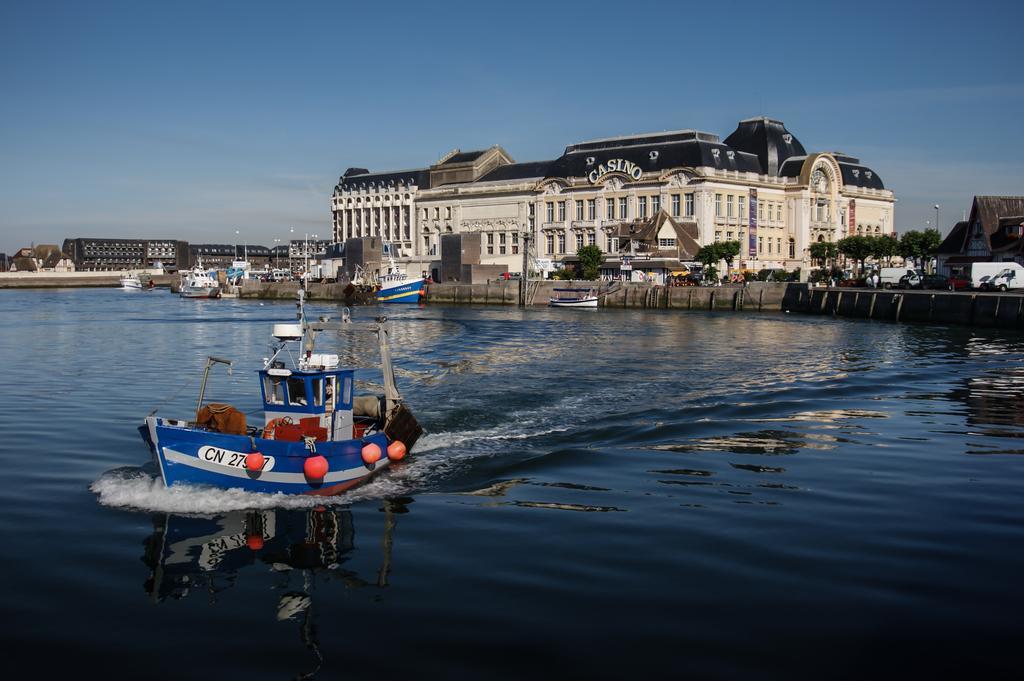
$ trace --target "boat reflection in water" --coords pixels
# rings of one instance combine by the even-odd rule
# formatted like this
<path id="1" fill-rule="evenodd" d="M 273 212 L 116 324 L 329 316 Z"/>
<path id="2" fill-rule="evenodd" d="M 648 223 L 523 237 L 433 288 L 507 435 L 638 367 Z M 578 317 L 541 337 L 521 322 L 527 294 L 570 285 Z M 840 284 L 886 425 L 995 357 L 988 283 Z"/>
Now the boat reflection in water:
<path id="1" fill-rule="evenodd" d="M 329 572 L 332 578 L 339 579 L 348 587 L 386 587 L 390 571 L 392 535 L 396 525 L 396 515 L 405 512 L 410 499 L 384 500 L 383 551 L 378 571 L 369 580 L 343 567 L 355 547 L 353 516 L 348 508 L 318 508 L 301 511 L 280 509 L 231 512 L 214 516 L 196 516 L 161 513 L 153 515 L 154 532 L 146 541 L 143 560 L 151 572 L 143 587 L 155 602 L 183 599 L 196 592 L 208 597 L 237 583 L 238 572 L 249 566 L 281 572 L 302 571 L 302 590 L 288 590 L 278 598 L 276 616 L 277 621 L 295 620 L 299 622 L 302 642 L 314 654 L 316 669 L 301 676 L 317 674 L 324 661 L 316 635 L 313 601 L 314 581 L 318 572 Z"/>

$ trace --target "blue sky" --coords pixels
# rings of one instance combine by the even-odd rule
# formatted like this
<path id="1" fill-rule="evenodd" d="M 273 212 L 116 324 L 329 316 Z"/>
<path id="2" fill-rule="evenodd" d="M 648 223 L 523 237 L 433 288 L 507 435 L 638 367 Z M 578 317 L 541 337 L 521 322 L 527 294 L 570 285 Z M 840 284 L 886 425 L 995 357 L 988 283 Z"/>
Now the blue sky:
<path id="1" fill-rule="evenodd" d="M 897 193 L 896 228 L 923 228 L 938 204 L 944 234 L 977 194 L 1024 194 L 1024 80 L 1019 31 L 1024 14 L 1021 3 L 658 2 L 565 2 L 381 3 L 6 2 L 0 5 L 0 251 L 77 236 L 178 237 L 194 242 L 233 242 L 236 228 L 247 242 L 269 244 L 294 232 L 329 233 L 329 193 L 348 165 L 381 170 L 426 166 L 448 151 L 501 144 L 519 161 L 553 158 L 569 143 L 595 137 L 692 127 L 727 136 L 740 119 L 762 114 L 781 119 L 810 151 L 839 150 L 862 158 Z"/>

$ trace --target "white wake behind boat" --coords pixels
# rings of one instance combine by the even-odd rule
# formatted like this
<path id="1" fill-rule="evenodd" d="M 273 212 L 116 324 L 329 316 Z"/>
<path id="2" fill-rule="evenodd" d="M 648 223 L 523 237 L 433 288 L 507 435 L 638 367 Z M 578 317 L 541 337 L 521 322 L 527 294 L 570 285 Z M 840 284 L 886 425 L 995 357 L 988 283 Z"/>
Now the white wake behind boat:
<path id="1" fill-rule="evenodd" d="M 549 298 L 549 306 L 556 307 L 598 308 L 598 295 L 595 289 L 554 288 L 555 297 Z"/>

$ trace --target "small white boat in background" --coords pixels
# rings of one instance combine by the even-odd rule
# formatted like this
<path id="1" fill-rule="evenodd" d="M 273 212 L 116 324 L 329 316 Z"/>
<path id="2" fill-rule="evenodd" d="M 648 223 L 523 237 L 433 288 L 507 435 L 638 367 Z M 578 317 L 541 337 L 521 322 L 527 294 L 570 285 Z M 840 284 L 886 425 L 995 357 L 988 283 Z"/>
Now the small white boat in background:
<path id="1" fill-rule="evenodd" d="M 221 298 L 221 289 L 217 281 L 202 266 L 200 260 L 192 269 L 184 273 L 179 294 L 182 298 Z"/>
<path id="2" fill-rule="evenodd" d="M 556 307 L 598 308 L 598 294 L 595 289 L 553 288 L 556 297 L 549 298 L 549 306 Z"/>
<path id="3" fill-rule="evenodd" d="M 123 290 L 143 290 L 143 285 L 138 275 L 133 272 L 126 272 L 120 276 L 120 285 Z"/>

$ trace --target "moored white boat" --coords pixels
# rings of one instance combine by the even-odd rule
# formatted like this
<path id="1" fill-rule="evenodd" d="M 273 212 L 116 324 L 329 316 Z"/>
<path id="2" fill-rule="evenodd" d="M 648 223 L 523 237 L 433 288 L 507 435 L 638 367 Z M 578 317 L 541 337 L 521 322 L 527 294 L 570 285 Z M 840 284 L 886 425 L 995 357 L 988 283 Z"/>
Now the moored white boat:
<path id="1" fill-rule="evenodd" d="M 123 290 L 143 290 L 143 285 L 137 273 L 133 272 L 126 272 L 120 276 L 120 285 Z"/>
<path id="2" fill-rule="evenodd" d="M 554 307 L 567 307 L 598 308 L 598 293 L 593 289 L 554 288 L 556 296 L 549 298 L 549 306 Z"/>
<path id="3" fill-rule="evenodd" d="M 202 266 L 201 260 L 194 267 L 183 274 L 179 295 L 183 298 L 219 298 L 221 294 L 221 289 L 217 281 Z"/>

